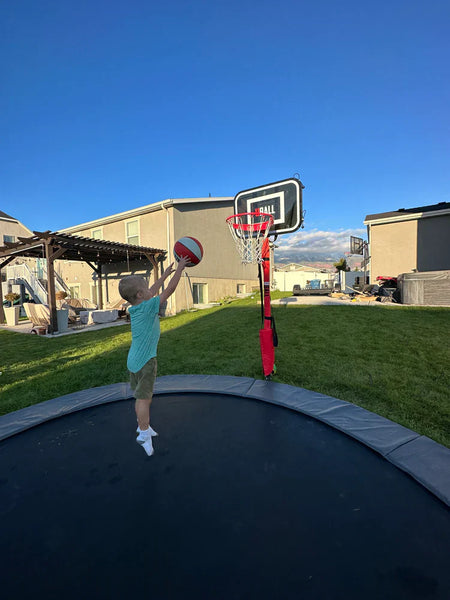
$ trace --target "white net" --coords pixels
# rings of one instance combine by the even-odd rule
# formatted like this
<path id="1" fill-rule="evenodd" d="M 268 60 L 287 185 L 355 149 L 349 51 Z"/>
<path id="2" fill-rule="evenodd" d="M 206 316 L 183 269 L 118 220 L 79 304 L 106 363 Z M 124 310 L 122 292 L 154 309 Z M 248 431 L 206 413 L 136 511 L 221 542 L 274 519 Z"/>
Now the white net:
<path id="1" fill-rule="evenodd" d="M 252 213 L 243 213 L 230 216 L 226 220 L 243 264 L 256 264 L 262 262 L 262 248 L 264 240 L 267 238 L 269 231 L 274 221 L 273 216 L 269 214 L 257 211 Z"/>

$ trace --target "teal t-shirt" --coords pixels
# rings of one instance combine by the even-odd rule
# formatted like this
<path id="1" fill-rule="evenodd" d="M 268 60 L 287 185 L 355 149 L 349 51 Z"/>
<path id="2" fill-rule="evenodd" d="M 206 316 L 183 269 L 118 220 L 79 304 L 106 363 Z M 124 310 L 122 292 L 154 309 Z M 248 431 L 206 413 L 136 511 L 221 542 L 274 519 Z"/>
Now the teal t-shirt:
<path id="1" fill-rule="evenodd" d="M 132 342 L 128 355 L 127 366 L 128 370 L 134 373 L 138 372 L 150 359 L 156 356 L 158 343 L 160 336 L 160 325 L 158 313 L 160 306 L 160 299 L 158 295 L 154 297 L 128 309 L 130 315 L 131 323 Z"/>

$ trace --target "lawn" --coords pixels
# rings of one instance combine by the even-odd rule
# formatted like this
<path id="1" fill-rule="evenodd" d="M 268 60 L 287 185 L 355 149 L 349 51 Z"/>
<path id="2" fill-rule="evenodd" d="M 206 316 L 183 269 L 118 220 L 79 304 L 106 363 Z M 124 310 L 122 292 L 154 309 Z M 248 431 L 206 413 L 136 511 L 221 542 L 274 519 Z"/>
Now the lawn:
<path id="1" fill-rule="evenodd" d="M 389 306 L 306 306 L 273 308 L 280 343 L 276 351 L 277 374 L 273 380 L 328 394 L 356 404 L 386 417 L 450 447 L 449 351 L 450 309 Z M 0 414 L 79 390 L 127 380 L 126 357 L 131 338 L 129 325 L 49 339 L 0 330 Z M 183 373 L 222 374 L 262 378 L 259 348 L 260 307 L 250 298 L 203 311 L 184 313 L 161 321 L 161 338 L 159 346 L 158 365 L 160 375 Z"/>

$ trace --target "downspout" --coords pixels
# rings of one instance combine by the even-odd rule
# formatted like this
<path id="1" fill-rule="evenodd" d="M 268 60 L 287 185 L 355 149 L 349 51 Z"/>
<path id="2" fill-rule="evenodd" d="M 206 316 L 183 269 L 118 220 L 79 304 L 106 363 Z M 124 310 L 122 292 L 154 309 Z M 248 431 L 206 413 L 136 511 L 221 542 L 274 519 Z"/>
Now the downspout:
<path id="1" fill-rule="evenodd" d="M 165 206 L 164 201 L 160 204 L 166 213 L 166 236 L 168 255 L 168 263 L 170 264 L 171 251 L 170 230 L 170 222 L 168 208 Z M 168 314 L 173 314 L 173 294 L 168 299 Z M 170 204 L 171 200 L 166 201 Z"/>

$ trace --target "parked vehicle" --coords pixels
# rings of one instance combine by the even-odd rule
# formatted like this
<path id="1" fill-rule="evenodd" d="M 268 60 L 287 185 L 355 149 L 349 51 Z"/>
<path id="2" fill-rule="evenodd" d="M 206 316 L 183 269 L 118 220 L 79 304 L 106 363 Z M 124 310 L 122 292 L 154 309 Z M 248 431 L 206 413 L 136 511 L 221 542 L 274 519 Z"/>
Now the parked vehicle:
<path id="1" fill-rule="evenodd" d="M 311 280 L 306 282 L 306 286 L 302 289 L 301 284 L 295 284 L 293 287 L 293 296 L 304 296 L 323 295 L 328 295 L 333 291 L 334 281 L 329 279 L 325 284 L 321 284 L 320 280 Z"/>

